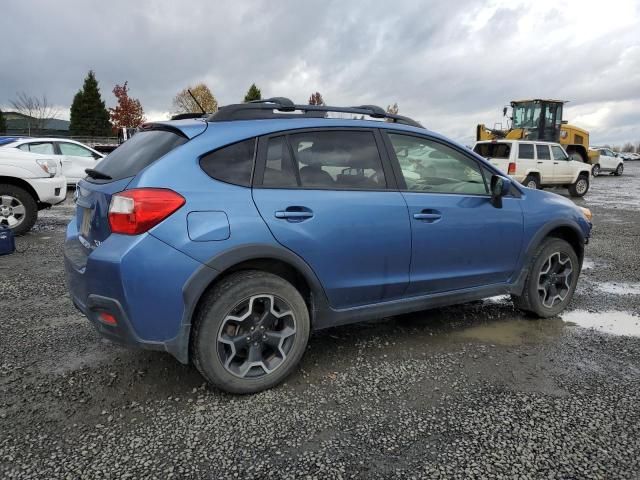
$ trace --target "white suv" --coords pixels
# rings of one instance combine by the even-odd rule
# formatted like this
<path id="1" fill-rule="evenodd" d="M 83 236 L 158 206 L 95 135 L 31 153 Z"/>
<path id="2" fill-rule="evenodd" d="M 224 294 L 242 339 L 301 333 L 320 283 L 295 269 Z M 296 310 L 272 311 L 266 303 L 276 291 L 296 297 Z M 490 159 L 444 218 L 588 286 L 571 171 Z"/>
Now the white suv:
<path id="1" fill-rule="evenodd" d="M 508 140 L 481 141 L 475 144 L 473 151 L 488 159 L 491 163 L 528 188 L 554 187 L 561 186 L 567 187 L 571 196 L 582 197 L 588 192 L 592 165 L 571 159 L 566 152 L 559 144 L 539 141 Z"/>
<path id="2" fill-rule="evenodd" d="M 15 234 L 20 235 L 30 230 L 37 218 L 38 211 L 61 202 L 65 199 L 67 190 L 67 180 L 61 173 L 60 161 L 56 157 L 25 152 L 15 149 L 6 149 L 0 148 L 0 225 L 7 226 L 13 230 Z"/>
<path id="3" fill-rule="evenodd" d="M 599 161 L 593 165 L 592 173 L 594 177 L 605 172 L 612 173 L 617 176 L 623 175 L 624 165 L 623 157 L 606 147 L 604 148 L 597 148 L 599 155 Z"/>

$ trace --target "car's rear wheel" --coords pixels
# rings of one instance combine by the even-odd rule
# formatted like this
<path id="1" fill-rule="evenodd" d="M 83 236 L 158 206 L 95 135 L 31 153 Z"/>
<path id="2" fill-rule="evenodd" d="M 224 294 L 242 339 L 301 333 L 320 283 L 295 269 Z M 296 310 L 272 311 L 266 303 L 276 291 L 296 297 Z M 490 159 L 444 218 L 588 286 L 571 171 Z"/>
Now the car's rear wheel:
<path id="1" fill-rule="evenodd" d="M 624 168 L 623 164 L 621 162 L 617 167 L 614 173 L 616 176 L 620 176 L 623 174 Z"/>
<path id="2" fill-rule="evenodd" d="M 310 327 L 309 313 L 304 300 L 296 288 L 279 276 L 259 271 L 243 271 L 232 274 L 217 285 L 207 295 L 197 315 L 192 338 L 192 356 L 195 366 L 210 383 L 223 390 L 232 393 L 253 393 L 273 387 L 285 379 L 297 366 L 306 348 Z"/>
<path id="3" fill-rule="evenodd" d="M 592 168 L 592 173 L 593 177 L 597 177 L 600 173 L 601 172 L 601 168 L 599 164 L 595 164 Z"/>
<path id="4" fill-rule="evenodd" d="M 566 308 L 574 294 L 580 271 L 579 261 L 575 251 L 569 243 L 561 239 L 555 238 L 548 238 L 540 246 L 532 261 L 522 294 L 518 296 L 512 296 L 515 306 L 520 309 L 544 318 L 556 315 Z"/>
<path id="5" fill-rule="evenodd" d="M 533 175 L 529 175 L 523 180 L 523 185 L 528 188 L 535 189 L 539 189 L 540 187 L 540 182 L 537 176 Z"/>
<path id="6" fill-rule="evenodd" d="M 588 192 L 589 188 L 589 179 L 588 174 L 580 174 L 578 178 L 574 184 L 569 185 L 568 189 L 571 196 L 574 197 L 582 197 Z"/>
<path id="7" fill-rule="evenodd" d="M 15 235 L 21 235 L 27 232 L 32 228 L 36 221 L 38 211 L 36 202 L 32 195 L 21 187 L 9 184 L 0 184 L 0 225 L 8 227 L 13 231 Z"/>

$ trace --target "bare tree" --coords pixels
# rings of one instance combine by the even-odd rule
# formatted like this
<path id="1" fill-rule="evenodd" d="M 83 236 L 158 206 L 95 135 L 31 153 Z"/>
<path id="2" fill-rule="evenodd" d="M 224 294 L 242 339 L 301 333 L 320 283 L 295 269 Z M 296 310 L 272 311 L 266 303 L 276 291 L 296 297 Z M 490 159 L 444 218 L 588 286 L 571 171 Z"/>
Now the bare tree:
<path id="1" fill-rule="evenodd" d="M 633 152 L 634 150 L 633 144 L 630 142 L 626 142 L 622 147 L 621 151 L 624 152 Z"/>
<path id="2" fill-rule="evenodd" d="M 640 142 L 637 142 L 635 147 L 635 151 L 636 153 L 640 153 Z"/>
<path id="3" fill-rule="evenodd" d="M 44 94 L 40 97 L 30 96 L 24 92 L 16 93 L 16 99 L 9 101 L 15 111 L 23 115 L 27 116 L 29 134 L 31 134 L 31 130 L 41 131 L 45 129 L 47 121 L 56 118 L 59 112 L 54 106 L 49 103 L 47 98 Z"/>

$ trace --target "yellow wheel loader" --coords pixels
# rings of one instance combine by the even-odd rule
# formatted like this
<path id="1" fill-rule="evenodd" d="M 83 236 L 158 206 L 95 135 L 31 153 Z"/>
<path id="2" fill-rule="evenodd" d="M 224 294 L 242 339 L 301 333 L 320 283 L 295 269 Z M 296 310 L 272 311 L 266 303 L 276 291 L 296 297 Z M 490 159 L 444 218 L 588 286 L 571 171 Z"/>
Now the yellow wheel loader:
<path id="1" fill-rule="evenodd" d="M 541 99 L 533 99 L 529 100 L 511 101 L 512 113 L 511 117 L 507 117 L 508 107 L 503 108 L 503 116 L 512 124 L 506 129 L 497 128 L 489 129 L 483 124 L 477 125 L 476 136 L 477 141 L 502 139 L 547 141 L 559 143 L 563 146 L 572 159 L 594 164 L 598 162 L 599 155 L 597 151 L 589 150 L 589 133 L 585 130 L 569 124 L 562 120 L 563 105 L 567 102 L 561 100 Z"/>

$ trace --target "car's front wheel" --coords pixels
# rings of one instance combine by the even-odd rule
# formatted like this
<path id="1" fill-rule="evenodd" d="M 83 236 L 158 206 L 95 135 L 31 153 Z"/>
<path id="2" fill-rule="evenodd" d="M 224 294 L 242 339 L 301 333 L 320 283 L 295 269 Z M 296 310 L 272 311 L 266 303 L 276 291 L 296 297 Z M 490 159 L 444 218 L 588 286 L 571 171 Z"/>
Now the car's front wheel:
<path id="1" fill-rule="evenodd" d="M 622 163 L 620 163 L 617 167 L 613 175 L 620 176 L 623 174 L 624 167 Z"/>
<path id="2" fill-rule="evenodd" d="M 574 197 L 582 197 L 588 192 L 589 188 L 589 179 L 588 174 L 581 174 L 578 178 L 574 184 L 569 185 L 568 189 L 571 196 Z"/>
<path id="3" fill-rule="evenodd" d="M 593 177 L 597 177 L 600 173 L 601 172 L 601 168 L 599 164 L 595 164 L 592 168 L 592 175 Z"/>
<path id="4" fill-rule="evenodd" d="M 295 287 L 279 276 L 261 271 L 242 271 L 232 274 L 224 279 L 208 293 L 197 313 L 192 338 L 192 357 L 195 365 L 203 376 L 214 386 L 231 393 L 253 393 L 273 387 L 290 375 L 301 359 L 307 344 L 310 327 L 309 313 L 304 299 Z"/>
<path id="5" fill-rule="evenodd" d="M 38 210 L 36 201 L 31 194 L 22 188 L 11 184 L 0 184 L 0 225 L 8 227 L 13 231 L 15 235 L 21 235 L 29 231 L 33 226 L 37 219 Z"/>
<path id="6" fill-rule="evenodd" d="M 518 296 L 512 296 L 515 306 L 520 309 L 544 318 L 556 315 L 566 308 L 574 294 L 580 271 L 579 261 L 576 253 L 570 244 L 562 239 L 554 238 L 548 238 L 540 246 L 532 261 L 522 294 Z"/>

